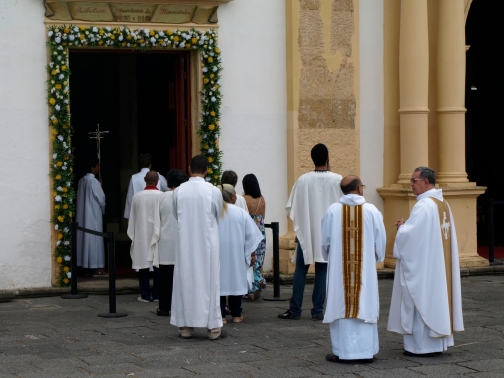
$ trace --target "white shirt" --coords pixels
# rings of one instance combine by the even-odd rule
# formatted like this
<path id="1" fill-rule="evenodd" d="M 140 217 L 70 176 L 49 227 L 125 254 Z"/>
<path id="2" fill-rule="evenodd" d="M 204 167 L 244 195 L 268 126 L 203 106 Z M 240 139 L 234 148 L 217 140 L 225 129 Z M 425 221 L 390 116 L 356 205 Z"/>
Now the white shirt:
<path id="1" fill-rule="evenodd" d="M 144 189 L 146 185 L 145 180 L 146 174 L 151 170 L 148 168 L 143 168 L 137 173 L 132 175 L 129 183 L 128 190 L 126 198 L 124 214 L 124 218 L 129 219 L 132 200 L 134 195 Z M 166 179 L 158 173 L 159 179 L 157 186 L 158 190 L 164 192 L 168 190 L 167 183 Z"/>

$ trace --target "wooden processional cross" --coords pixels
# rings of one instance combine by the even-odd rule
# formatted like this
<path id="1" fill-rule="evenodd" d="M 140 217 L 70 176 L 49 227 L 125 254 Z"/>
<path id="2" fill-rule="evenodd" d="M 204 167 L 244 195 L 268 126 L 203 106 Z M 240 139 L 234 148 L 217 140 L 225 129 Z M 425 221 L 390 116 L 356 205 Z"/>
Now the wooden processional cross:
<path id="1" fill-rule="evenodd" d="M 109 131 L 100 131 L 99 124 L 97 124 L 97 128 L 96 130 L 92 132 L 88 132 L 88 134 L 91 134 L 90 139 L 96 139 L 97 143 L 97 156 L 99 161 L 100 167 L 101 165 L 101 144 L 100 140 L 103 139 L 102 133 L 103 134 L 109 133 Z M 100 169 L 99 175 L 99 179 L 101 179 L 101 171 Z"/>

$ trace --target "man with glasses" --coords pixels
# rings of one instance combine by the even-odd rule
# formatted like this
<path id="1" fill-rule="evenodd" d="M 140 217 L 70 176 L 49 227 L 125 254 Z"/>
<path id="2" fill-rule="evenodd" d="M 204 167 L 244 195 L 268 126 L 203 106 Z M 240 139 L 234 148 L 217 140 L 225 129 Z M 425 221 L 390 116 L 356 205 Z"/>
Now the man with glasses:
<path id="1" fill-rule="evenodd" d="M 456 232 L 451 210 L 440 189 L 435 188 L 435 171 L 426 167 L 417 167 L 411 176 L 410 185 L 418 201 L 413 208 L 409 218 L 405 223 L 402 219 L 396 223 L 397 231 L 393 254 L 397 260 L 388 326 L 388 330 L 404 335 L 404 354 L 408 356 L 432 357 L 440 354 L 450 346 L 454 346 L 453 331 L 464 331 L 462 312 L 459 260 Z"/>
<path id="2" fill-rule="evenodd" d="M 378 334 L 379 302 L 376 263 L 385 260 L 386 236 L 382 214 L 374 205 L 367 203 L 363 195 L 364 186 L 358 176 L 345 176 L 341 182 L 342 196 L 337 203 L 330 206 L 322 222 L 322 253 L 328 261 L 328 279 L 327 302 L 324 323 L 330 323 L 331 344 L 333 353 L 326 356 L 326 360 L 333 362 L 364 363 L 373 362 L 373 356 L 379 352 Z"/>

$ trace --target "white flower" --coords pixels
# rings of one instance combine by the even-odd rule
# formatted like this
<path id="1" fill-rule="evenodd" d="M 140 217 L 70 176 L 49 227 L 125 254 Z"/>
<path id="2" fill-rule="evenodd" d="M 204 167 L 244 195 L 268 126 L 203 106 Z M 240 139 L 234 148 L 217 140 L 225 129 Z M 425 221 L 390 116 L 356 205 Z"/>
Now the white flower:
<path id="1" fill-rule="evenodd" d="M 68 182 L 66 183 L 67 187 L 70 187 L 72 185 L 70 184 L 72 183 Z"/>
<path id="2" fill-rule="evenodd" d="M 60 227 L 56 224 L 54 228 L 56 230 L 60 229 L 58 228 Z"/>
<path id="3" fill-rule="evenodd" d="M 105 28 L 109 33 L 112 29 L 110 27 L 107 27 Z"/>
<path id="4" fill-rule="evenodd" d="M 209 41 L 210 46 L 211 45 L 213 44 L 213 40 L 211 38 Z"/>
<path id="5" fill-rule="evenodd" d="M 208 151 L 209 154 L 212 154 L 214 151 L 213 147 L 212 149 L 211 147 Z"/>
<path id="6" fill-rule="evenodd" d="M 60 61 L 61 61 L 62 57 L 61 56 L 57 56 L 57 60 Z"/>
<path id="7" fill-rule="evenodd" d="M 61 243 L 61 241 L 57 241 L 56 245 L 59 246 Z"/>
<path id="8" fill-rule="evenodd" d="M 66 261 L 70 261 L 71 259 L 71 257 L 67 255 L 67 256 L 64 257 L 65 262 Z M 69 242 L 67 241 L 65 241 L 64 243 L 66 246 L 68 242 L 69 245 Z"/>
<path id="9" fill-rule="evenodd" d="M 50 68 L 53 68 L 54 64 L 55 63 L 51 62 L 49 64 Z M 54 83 L 53 82 L 53 84 L 54 84 Z"/>
<path id="10" fill-rule="evenodd" d="M 121 34 L 118 38 L 119 41 L 123 41 L 123 35 Z"/>
<path id="11" fill-rule="evenodd" d="M 70 280 L 71 276 L 71 272 L 67 272 L 67 276 Z"/>
<path id="12" fill-rule="evenodd" d="M 62 170 L 67 170 L 67 166 L 62 166 L 62 168 L 61 166 Z"/>
<path id="13" fill-rule="evenodd" d="M 202 70 L 202 72 L 207 73 L 208 71 L 207 67 L 203 67 Z"/>
<path id="14" fill-rule="evenodd" d="M 156 43 L 156 39 L 153 37 L 151 37 L 150 40 L 151 43 L 154 44 Z"/>
<path id="15" fill-rule="evenodd" d="M 203 137 L 203 139 L 206 139 L 207 138 L 207 134 L 204 134 Z"/>
<path id="16" fill-rule="evenodd" d="M 58 135 L 57 139 L 58 137 L 58 140 L 63 141 L 64 139 L 65 138 L 61 135 Z"/>
<path id="17" fill-rule="evenodd" d="M 97 40 L 93 37 L 91 37 L 90 40 L 91 42 L 95 42 Z"/>
<path id="18" fill-rule="evenodd" d="M 60 111 L 60 106 L 59 105 L 55 105 L 55 109 L 56 111 Z"/>
<path id="19" fill-rule="evenodd" d="M 60 74 L 59 76 L 59 80 L 63 80 L 65 78 L 64 74 Z"/>
<path id="20" fill-rule="evenodd" d="M 73 28 L 74 32 L 79 32 L 79 27 L 75 27 Z"/>
<path id="21" fill-rule="evenodd" d="M 214 93 L 211 91 L 210 90 L 209 95 L 212 95 Z"/>
<path id="22" fill-rule="evenodd" d="M 149 29 L 144 29 L 143 31 L 145 35 L 149 35 Z"/>
<path id="23" fill-rule="evenodd" d="M 64 148 L 68 147 L 67 146 L 66 142 L 64 142 L 62 143 Z"/>
<path id="24" fill-rule="evenodd" d="M 67 35 L 65 34 L 64 33 L 62 37 L 65 41 L 67 39 Z"/>
<path id="25" fill-rule="evenodd" d="M 55 198 L 56 203 L 57 202 L 60 202 L 62 200 L 61 196 L 57 195 Z"/>
<path id="26" fill-rule="evenodd" d="M 165 35 L 166 34 L 162 31 L 160 31 L 159 34 L 160 37 L 164 37 Z"/>
<path id="27" fill-rule="evenodd" d="M 66 152 L 69 154 L 71 154 L 71 150 L 70 149 Z"/>
<path id="28" fill-rule="evenodd" d="M 68 233 L 69 229 L 70 228 L 66 227 L 63 229 L 64 233 Z"/>
<path id="29" fill-rule="evenodd" d="M 69 104 L 69 100 L 67 99 L 65 99 L 64 102 L 65 104 Z"/>
<path id="30" fill-rule="evenodd" d="M 62 187 L 60 186 L 55 189 L 58 191 L 62 191 Z"/>
<path id="31" fill-rule="evenodd" d="M 217 66 L 213 66 L 213 67 L 212 71 L 215 72 L 218 70 Z"/>
<path id="32" fill-rule="evenodd" d="M 216 102 L 216 99 L 213 95 L 211 99 L 212 102 Z"/>
<path id="33" fill-rule="evenodd" d="M 57 157 L 57 153 L 54 153 L 53 155 L 53 159 L 56 159 Z"/>
<path id="34" fill-rule="evenodd" d="M 218 165 L 214 164 L 213 167 L 214 169 L 218 169 L 219 168 Z"/>
<path id="35" fill-rule="evenodd" d="M 56 90 L 54 87 L 51 89 L 51 93 L 54 93 Z"/>
<path id="36" fill-rule="evenodd" d="M 183 42 L 182 41 L 179 45 L 179 47 L 184 48 L 185 47 L 185 43 Z"/>
<path id="37" fill-rule="evenodd" d="M 63 163 L 66 167 L 67 163 L 67 162 L 63 162 Z"/>
<path id="38" fill-rule="evenodd" d="M 48 37 L 52 37 L 53 33 L 53 31 L 49 31 L 48 33 Z"/>
<path id="39" fill-rule="evenodd" d="M 97 27 L 93 27 L 92 30 L 95 34 L 96 33 L 98 32 L 98 28 Z"/>
<path id="40" fill-rule="evenodd" d="M 72 41 L 76 38 L 72 35 L 70 35 L 69 38 L 70 41 Z"/>
<path id="41" fill-rule="evenodd" d="M 211 180 L 211 178 L 207 176 L 206 178 L 205 176 L 205 180 L 208 182 L 212 181 Z"/>
<path id="42" fill-rule="evenodd" d="M 58 45 L 61 41 L 61 38 L 60 37 L 56 37 L 55 40 L 55 41 Z"/>

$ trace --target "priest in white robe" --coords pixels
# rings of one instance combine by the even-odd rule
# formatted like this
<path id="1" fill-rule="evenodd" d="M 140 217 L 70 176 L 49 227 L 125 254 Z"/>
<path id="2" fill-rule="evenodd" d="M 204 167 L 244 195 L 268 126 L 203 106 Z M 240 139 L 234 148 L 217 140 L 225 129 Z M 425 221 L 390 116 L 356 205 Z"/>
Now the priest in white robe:
<path id="1" fill-rule="evenodd" d="M 158 256 L 158 245 L 160 234 L 159 200 L 162 193 L 157 189 L 158 175 L 157 171 L 148 171 L 144 179 L 146 185 L 144 189 L 133 196 L 133 199 L 127 233 L 132 242 L 130 250 L 130 254 L 132 259 L 132 269 L 138 269 L 139 275 L 139 284 L 141 296 L 136 299 L 141 302 L 157 301 L 159 297 L 158 287 L 159 287 L 158 269 L 154 267 L 154 274 L 152 296 L 151 293 L 149 279 L 149 270 L 154 265 L 159 266 L 159 261 L 150 261 L 152 256 Z"/>
<path id="2" fill-rule="evenodd" d="M 220 330 L 223 325 L 220 308 L 220 288 L 219 235 L 218 224 L 222 207 L 222 195 L 218 189 L 205 180 L 208 169 L 208 162 L 206 157 L 202 155 L 196 155 L 191 161 L 189 181 L 178 187 L 173 194 L 174 215 L 178 221 L 180 247 L 175 258 L 173 293 L 170 324 L 179 327 L 180 337 L 185 338 L 191 338 L 195 327 L 205 327 L 209 340 L 218 340 L 227 336 L 225 332 Z"/>
<path id="3" fill-rule="evenodd" d="M 238 178 L 237 173 L 231 170 L 228 170 L 223 172 L 221 179 L 221 184 L 229 184 L 233 186 L 235 189 L 238 181 Z M 245 198 L 241 195 L 240 195 L 235 192 L 236 198 L 234 205 L 248 212 L 248 209 L 247 204 Z"/>
<path id="4" fill-rule="evenodd" d="M 100 168 L 98 158 L 91 160 L 89 164 L 90 172 L 79 180 L 77 192 L 76 219 L 80 226 L 94 231 L 103 232 L 103 215 L 105 211 L 105 195 L 101 186 L 101 182 L 97 180 L 95 175 L 99 174 Z M 78 231 L 77 234 L 77 266 L 89 269 L 101 269 L 105 267 L 104 244 L 104 239 L 101 237 Z"/>
<path id="5" fill-rule="evenodd" d="M 373 363 L 373 356 L 379 352 L 378 332 L 379 300 L 376 263 L 385 260 L 386 236 L 382 214 L 374 205 L 367 203 L 363 195 L 364 186 L 358 176 L 346 176 L 341 183 L 343 195 L 338 202 L 330 206 L 322 222 L 322 253 L 328 261 L 328 283 L 327 302 L 324 323 L 330 323 L 332 354 L 326 355 L 326 360 L 333 362 L 362 363 Z"/>
<path id="6" fill-rule="evenodd" d="M 311 151 L 311 157 L 315 167 L 314 171 L 309 172 L 301 176 L 293 186 L 287 205 L 287 210 L 293 222 L 298 244 L 292 260 L 296 265 L 293 280 L 293 292 L 290 302 L 289 310 L 277 316 L 281 319 L 299 319 L 301 315 L 306 276 L 310 265 L 315 263 L 315 282 L 312 295 L 312 307 L 311 312 L 312 320 L 323 320 L 323 307 L 326 296 L 327 263 L 321 252 L 321 222 L 329 206 L 338 201 L 341 195 L 340 183 L 343 176 L 330 172 L 329 155 L 327 147 L 322 144 L 316 144 Z"/>
<path id="7" fill-rule="evenodd" d="M 136 193 L 142 191 L 145 187 L 145 183 L 144 179 L 146 175 L 151 169 L 153 160 L 152 155 L 148 154 L 140 154 L 138 159 L 138 163 L 140 167 L 140 172 L 133 174 L 130 180 L 129 184 L 125 203 L 124 218 L 129 219 L 130 217 L 131 206 L 133 197 Z M 164 192 L 168 190 L 167 182 L 164 176 L 158 174 L 158 182 L 156 186 L 158 190 Z"/>
<path id="8" fill-rule="evenodd" d="M 227 304 L 234 324 L 243 321 L 242 310 L 241 306 L 243 295 L 247 294 L 253 282 L 248 282 L 248 277 L 253 278 L 248 273 L 252 268 L 254 261 L 255 254 L 253 254 L 264 237 L 250 216 L 248 212 L 234 205 L 237 197 L 233 186 L 229 184 L 223 184 L 218 187 L 222 191 L 223 203 L 223 208 L 219 225 L 220 255 L 220 306 L 224 325 L 226 324 Z M 226 296 L 229 298 L 226 304 Z"/>
<path id="9" fill-rule="evenodd" d="M 450 346 L 454 346 L 453 332 L 464 330 L 462 310 L 460 274 L 457 240 L 455 226 L 450 208 L 440 189 L 435 189 L 435 171 L 426 167 L 417 167 L 413 173 L 410 182 L 413 192 L 418 198 L 407 221 L 400 220 L 396 224 L 398 229 L 394 245 L 393 255 L 397 259 L 388 326 L 388 330 L 404 335 L 404 355 L 431 357 L 440 354 Z"/>

